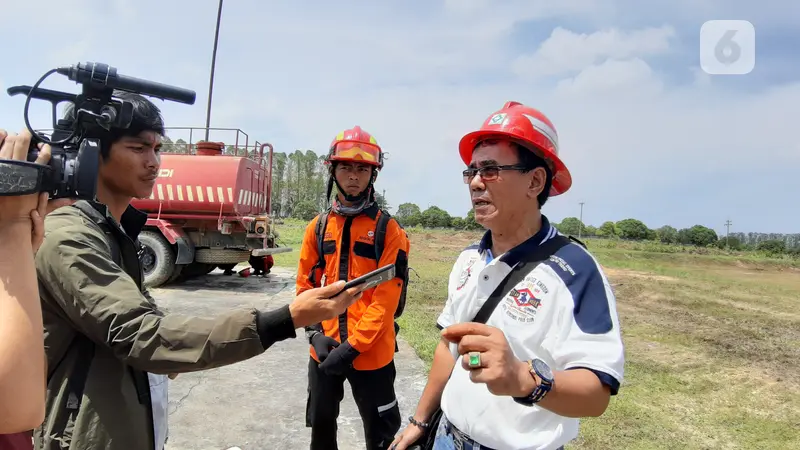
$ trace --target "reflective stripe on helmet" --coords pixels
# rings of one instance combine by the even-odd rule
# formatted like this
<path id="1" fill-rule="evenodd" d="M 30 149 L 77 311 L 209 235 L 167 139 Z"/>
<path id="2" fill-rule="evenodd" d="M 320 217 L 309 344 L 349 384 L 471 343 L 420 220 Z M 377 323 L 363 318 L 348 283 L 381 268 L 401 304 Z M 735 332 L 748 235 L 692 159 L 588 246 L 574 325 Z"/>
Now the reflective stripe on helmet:
<path id="1" fill-rule="evenodd" d="M 558 140 L 556 131 L 546 123 L 539 119 L 528 114 L 523 113 L 522 115 L 529 120 L 535 130 L 539 132 L 545 136 L 550 142 L 555 152 L 558 152 Z"/>
<path id="2" fill-rule="evenodd" d="M 326 164 L 332 161 L 348 161 L 365 163 L 374 165 L 381 169 L 383 164 L 382 150 L 374 137 L 359 126 L 354 127 L 343 131 L 337 134 L 331 144 Z"/>

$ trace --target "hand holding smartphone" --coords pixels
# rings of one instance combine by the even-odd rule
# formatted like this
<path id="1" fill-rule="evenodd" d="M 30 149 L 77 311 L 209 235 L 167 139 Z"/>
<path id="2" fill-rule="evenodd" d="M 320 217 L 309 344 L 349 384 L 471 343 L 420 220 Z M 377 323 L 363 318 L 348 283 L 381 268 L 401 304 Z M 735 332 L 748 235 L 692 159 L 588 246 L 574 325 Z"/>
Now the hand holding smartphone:
<path id="1" fill-rule="evenodd" d="M 382 283 L 389 281 L 395 277 L 395 264 L 389 264 L 362 276 L 347 282 L 341 291 L 336 294 L 337 295 L 346 290 L 354 287 L 358 287 L 360 292 L 374 287 Z"/>

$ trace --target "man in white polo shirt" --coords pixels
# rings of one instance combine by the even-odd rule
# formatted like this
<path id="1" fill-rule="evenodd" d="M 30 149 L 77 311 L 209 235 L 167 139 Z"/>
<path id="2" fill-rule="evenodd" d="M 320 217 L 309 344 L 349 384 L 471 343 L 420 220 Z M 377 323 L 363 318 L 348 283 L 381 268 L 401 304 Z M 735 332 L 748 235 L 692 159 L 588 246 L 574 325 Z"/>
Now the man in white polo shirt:
<path id="1" fill-rule="evenodd" d="M 509 102 L 488 118 L 480 129 L 463 137 L 460 143 L 460 155 L 467 166 L 463 180 L 469 185 L 476 221 L 488 229 L 480 243 L 467 247 L 459 256 L 449 276 L 448 298 L 436 324 L 443 329 L 425 389 L 409 425 L 390 447 L 399 450 L 422 444 L 424 434 L 435 433 L 434 449 L 494 450 L 557 449 L 578 436 L 579 418 L 602 415 L 623 379 L 624 353 L 614 295 L 598 262 L 583 246 L 570 241 L 551 226 L 540 210 L 548 198 L 566 192 L 573 183 L 569 172 L 559 157 L 556 128 L 541 112 L 516 102 Z M 435 430 L 429 422 L 440 406 L 443 414 Z M 475 321 L 481 307 L 487 319 Z"/>

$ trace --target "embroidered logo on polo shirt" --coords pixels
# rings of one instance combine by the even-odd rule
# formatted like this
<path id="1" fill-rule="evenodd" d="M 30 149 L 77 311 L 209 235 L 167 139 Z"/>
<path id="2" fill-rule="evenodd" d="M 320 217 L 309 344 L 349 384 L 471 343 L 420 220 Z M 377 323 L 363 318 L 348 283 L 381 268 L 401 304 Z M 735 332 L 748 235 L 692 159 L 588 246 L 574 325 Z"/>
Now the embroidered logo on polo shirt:
<path id="1" fill-rule="evenodd" d="M 569 273 L 571 276 L 575 276 L 575 272 L 573 268 L 562 258 L 558 256 L 554 255 L 549 258 L 549 260 L 555 263 L 559 268 L 565 272 Z"/>
<path id="2" fill-rule="evenodd" d="M 466 284 L 472 272 L 472 267 L 477 259 L 473 258 L 467 263 L 467 267 L 463 270 L 459 277 L 458 281 L 457 290 L 461 290 Z"/>
<path id="3" fill-rule="evenodd" d="M 534 278 L 524 280 L 513 289 L 509 293 L 505 298 L 502 307 L 507 316 L 522 323 L 533 323 L 539 308 L 542 304 L 543 295 L 548 292 L 547 287 L 540 281 Z"/>

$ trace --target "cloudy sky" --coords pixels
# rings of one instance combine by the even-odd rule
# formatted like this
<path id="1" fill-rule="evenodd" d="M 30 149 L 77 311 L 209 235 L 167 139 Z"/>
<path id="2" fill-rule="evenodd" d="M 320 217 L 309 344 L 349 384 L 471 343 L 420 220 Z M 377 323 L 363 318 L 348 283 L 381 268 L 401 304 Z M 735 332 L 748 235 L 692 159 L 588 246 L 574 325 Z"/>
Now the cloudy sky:
<path id="1" fill-rule="evenodd" d="M 212 127 L 239 127 L 256 139 L 273 143 L 278 152 L 299 149 L 325 150 L 336 132 L 357 124 L 374 134 L 390 157 L 377 185 L 394 205 L 409 201 L 424 207 L 435 204 L 455 215 L 465 215 L 470 207 L 468 191 L 461 181 L 457 141 L 508 100 L 516 100 L 540 109 L 551 118 L 559 132 L 562 157 L 574 175 L 573 189 L 549 202 L 544 212 L 554 220 L 579 214 L 579 202 L 584 202 L 584 220 L 591 224 L 633 217 L 652 227 L 702 224 L 723 232 L 725 219 L 733 220 L 733 231 L 800 232 L 798 205 L 800 149 L 797 120 L 800 116 L 800 58 L 796 51 L 800 36 L 800 3 L 787 1 L 703 0 L 500 0 L 326 1 L 228 0 L 224 6 L 213 101 Z M 2 6 L 0 87 L 33 83 L 48 69 L 88 60 L 109 63 L 123 73 L 197 90 L 195 106 L 161 102 L 169 126 L 204 126 L 217 0 L 4 0 Z M 747 19 L 756 29 L 756 67 L 747 75 L 706 75 L 699 65 L 699 36 L 702 23 L 712 19 Z M 0 95 L 0 127 L 21 129 L 24 98 Z M 33 127 L 50 128 L 46 103 L 32 107 Z M 75 90 L 77 85 L 53 75 L 43 87 Z"/>

